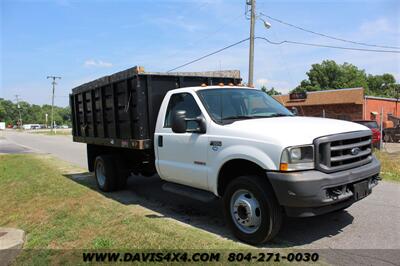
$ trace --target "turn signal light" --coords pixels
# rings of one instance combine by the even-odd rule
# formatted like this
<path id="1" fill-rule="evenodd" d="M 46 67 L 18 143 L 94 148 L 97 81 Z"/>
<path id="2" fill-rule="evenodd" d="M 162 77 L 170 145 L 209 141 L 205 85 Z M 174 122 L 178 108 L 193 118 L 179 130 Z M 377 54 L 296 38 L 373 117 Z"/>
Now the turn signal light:
<path id="1" fill-rule="evenodd" d="M 288 169 L 288 164 L 286 163 L 280 163 L 280 171 L 287 171 Z"/>

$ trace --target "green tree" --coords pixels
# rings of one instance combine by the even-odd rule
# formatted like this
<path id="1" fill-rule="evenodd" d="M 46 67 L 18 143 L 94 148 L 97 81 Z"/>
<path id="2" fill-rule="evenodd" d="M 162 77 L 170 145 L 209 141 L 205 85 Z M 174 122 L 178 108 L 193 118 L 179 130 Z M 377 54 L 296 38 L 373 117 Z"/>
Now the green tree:
<path id="1" fill-rule="evenodd" d="M 19 118 L 19 111 L 21 114 L 23 124 L 37 123 L 38 124 L 45 124 L 46 112 L 48 115 L 48 125 L 50 125 L 51 105 L 41 105 L 43 106 L 32 104 L 32 105 L 25 101 L 21 101 L 18 108 L 17 104 L 16 104 L 11 101 L 0 98 L 0 120 L 1 122 L 5 121 L 7 125 L 8 124 L 16 125 Z M 57 125 L 62 125 L 64 124 L 71 125 L 71 115 L 69 107 L 60 107 L 54 106 L 54 118 Z"/>
<path id="2" fill-rule="evenodd" d="M 325 60 L 320 64 L 313 64 L 310 70 L 306 73 L 308 77 L 308 80 L 303 80 L 300 85 L 296 87 L 295 91 L 313 91 L 333 89 L 349 88 L 360 87 L 368 87 L 367 77 L 364 70 L 360 70 L 355 66 L 349 63 L 339 64 L 332 60 Z"/>
<path id="3" fill-rule="evenodd" d="M 276 95 L 280 95 L 282 94 L 273 87 L 272 88 L 268 90 L 264 85 L 263 87 L 262 85 L 261 90 L 271 96 Z"/>
<path id="4" fill-rule="evenodd" d="M 386 73 L 382 75 L 373 75 L 369 74 L 367 78 L 368 86 L 368 93 L 369 95 L 382 96 L 395 97 L 396 91 L 396 86 L 397 88 L 395 77 L 391 74 Z"/>
<path id="5" fill-rule="evenodd" d="M 6 110 L 3 103 L 4 99 L 2 98 L 0 98 L 0 121 L 5 121 L 6 114 Z"/>
<path id="6" fill-rule="evenodd" d="M 339 64 L 332 60 L 325 60 L 319 64 L 313 64 L 307 73 L 308 79 L 301 81 L 300 85 L 295 88 L 292 92 L 311 91 L 362 87 L 366 90 L 366 94 L 370 95 L 386 97 L 398 97 L 398 85 L 393 75 L 386 73 L 382 75 L 367 75 L 365 71 L 349 63 Z"/>

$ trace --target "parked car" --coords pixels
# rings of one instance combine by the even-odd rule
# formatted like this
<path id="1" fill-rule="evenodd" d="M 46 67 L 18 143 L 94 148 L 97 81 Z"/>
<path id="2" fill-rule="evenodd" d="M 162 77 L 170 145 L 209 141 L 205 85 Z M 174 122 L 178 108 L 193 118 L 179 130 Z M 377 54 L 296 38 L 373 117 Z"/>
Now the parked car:
<path id="1" fill-rule="evenodd" d="M 343 209 L 369 195 L 379 181 L 380 163 L 375 157 L 371 148 L 372 132 L 364 125 L 340 120 L 295 116 L 277 101 L 258 89 L 236 85 L 240 80 L 230 77 L 206 76 L 206 72 L 198 76 L 193 74 L 153 73 L 138 72 L 131 69 L 90 82 L 73 89 L 70 99 L 73 121 L 73 141 L 87 143 L 88 169 L 94 172 L 99 189 L 108 192 L 123 188 L 130 173 L 152 176 L 157 173 L 164 181 L 163 190 L 205 202 L 213 202 L 217 198 L 222 198 L 224 215 L 228 226 L 237 238 L 247 243 L 259 244 L 270 240 L 279 232 L 284 214 L 293 217 L 309 217 Z"/>
<path id="2" fill-rule="evenodd" d="M 365 126 L 369 128 L 372 132 L 372 143 L 373 147 L 380 149 L 380 145 L 381 137 L 380 128 L 375 120 L 356 120 L 352 122 L 364 125 Z"/>
<path id="3" fill-rule="evenodd" d="M 24 126 L 23 124 L 23 129 L 27 130 L 31 130 L 40 129 L 40 125 L 38 124 L 25 124 Z"/>

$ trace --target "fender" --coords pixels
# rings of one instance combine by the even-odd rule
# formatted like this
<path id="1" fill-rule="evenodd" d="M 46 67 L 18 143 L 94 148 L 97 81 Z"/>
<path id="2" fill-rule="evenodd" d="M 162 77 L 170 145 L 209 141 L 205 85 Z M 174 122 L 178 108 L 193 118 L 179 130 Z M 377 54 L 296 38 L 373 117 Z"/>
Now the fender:
<path id="1" fill-rule="evenodd" d="M 268 170 L 276 170 L 277 168 L 276 164 L 273 161 L 264 151 L 259 148 L 253 146 L 241 145 L 232 145 L 221 150 L 212 162 L 209 169 L 208 178 L 209 190 L 218 196 L 218 179 L 220 171 L 224 164 L 232 160 L 237 159 L 241 159 L 249 161 L 254 163 L 258 165 L 262 168 Z"/>

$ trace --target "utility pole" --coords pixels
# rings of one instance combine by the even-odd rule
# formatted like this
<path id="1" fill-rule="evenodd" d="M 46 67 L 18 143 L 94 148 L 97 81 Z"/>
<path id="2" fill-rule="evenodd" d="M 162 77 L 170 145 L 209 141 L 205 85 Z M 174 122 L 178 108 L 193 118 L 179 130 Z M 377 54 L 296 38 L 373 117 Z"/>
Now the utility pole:
<path id="1" fill-rule="evenodd" d="M 381 136 L 379 144 L 379 148 L 382 149 L 383 147 L 383 137 L 382 139 L 383 133 L 383 125 L 384 113 L 384 109 L 382 105 L 381 109 L 380 118 L 380 134 Z"/>
<path id="2" fill-rule="evenodd" d="M 21 127 L 22 125 L 22 118 L 20 108 L 19 99 L 19 95 L 15 95 L 17 104 L 17 108 L 19 113 L 19 125 L 17 126 Z"/>
<path id="3" fill-rule="evenodd" d="M 52 79 L 52 100 L 51 117 L 51 132 L 53 132 L 54 128 L 54 97 L 55 91 L 56 79 L 61 79 L 61 77 L 55 76 L 47 76 L 47 79 Z"/>
<path id="4" fill-rule="evenodd" d="M 250 20 L 250 38 L 249 57 L 249 71 L 248 82 L 248 86 L 252 87 L 254 86 L 253 82 L 254 64 L 254 42 L 256 13 L 255 11 L 256 5 L 256 1 L 254 0 L 247 0 L 247 5 L 251 5 L 250 15 L 251 13 Z"/>

